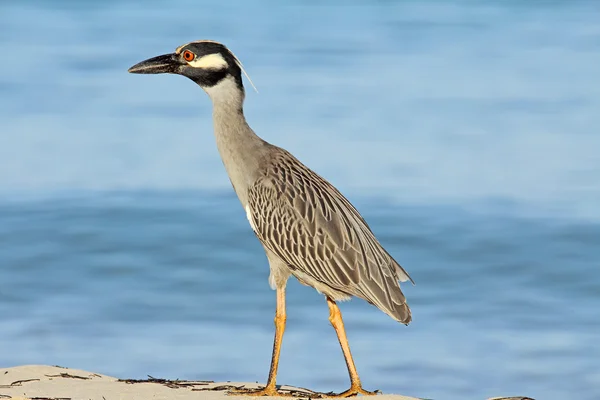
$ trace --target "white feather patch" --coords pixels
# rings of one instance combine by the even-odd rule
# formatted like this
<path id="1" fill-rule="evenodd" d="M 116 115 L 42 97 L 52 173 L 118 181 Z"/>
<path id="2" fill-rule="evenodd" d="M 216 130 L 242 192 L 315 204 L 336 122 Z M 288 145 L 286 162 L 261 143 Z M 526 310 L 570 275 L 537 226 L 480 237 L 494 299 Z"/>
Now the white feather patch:
<path id="1" fill-rule="evenodd" d="M 245 208 L 246 212 L 247 218 L 249 222 L 252 229 L 256 232 L 256 228 L 253 221 L 252 216 L 250 209 L 248 205 L 247 204 Z"/>
<path id="2" fill-rule="evenodd" d="M 191 66 L 196 68 L 213 69 L 220 69 L 227 68 L 228 64 L 221 54 L 217 53 L 206 55 L 187 63 Z"/>

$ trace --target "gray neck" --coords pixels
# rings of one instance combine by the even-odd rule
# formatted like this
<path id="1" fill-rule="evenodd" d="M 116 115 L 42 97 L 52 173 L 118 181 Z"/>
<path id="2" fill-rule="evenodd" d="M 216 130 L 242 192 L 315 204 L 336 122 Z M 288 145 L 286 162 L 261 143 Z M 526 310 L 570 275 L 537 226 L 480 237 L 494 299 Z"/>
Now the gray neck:
<path id="1" fill-rule="evenodd" d="M 243 113 L 244 92 L 240 89 L 232 78 L 228 77 L 213 87 L 203 88 L 211 98 L 213 102 L 213 114 L 214 130 L 217 146 L 224 165 L 238 197 L 244 207 L 247 203 L 247 188 L 254 183 L 258 177 L 259 165 L 267 145 L 265 141 L 258 137 L 248 125 Z"/>

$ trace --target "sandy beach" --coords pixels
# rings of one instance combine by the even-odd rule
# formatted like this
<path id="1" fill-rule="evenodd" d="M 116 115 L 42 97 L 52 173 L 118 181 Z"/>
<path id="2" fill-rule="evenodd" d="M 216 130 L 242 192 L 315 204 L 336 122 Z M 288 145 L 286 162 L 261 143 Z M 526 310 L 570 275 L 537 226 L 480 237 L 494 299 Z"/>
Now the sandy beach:
<path id="1" fill-rule="evenodd" d="M 168 399 L 187 400 L 197 399 L 208 400 L 245 398 L 249 397 L 228 396 L 227 392 L 232 389 L 241 387 L 252 388 L 260 386 L 255 383 L 169 380 L 153 378 L 144 381 L 121 379 L 87 371 L 54 366 L 31 365 L 0 369 L 0 399 L 67 400 L 127 400 Z M 307 398 L 312 397 L 310 391 L 298 388 L 283 386 L 284 390 L 298 398 Z M 416 398 L 398 395 L 382 395 L 377 398 L 383 400 L 420 400 Z"/>
<path id="2" fill-rule="evenodd" d="M 248 399 L 248 397 L 234 396 L 227 395 L 228 391 L 237 388 L 254 388 L 260 385 L 256 383 L 170 380 L 157 378 L 151 378 L 144 380 L 121 379 L 87 371 L 56 366 L 32 365 L 0 369 L 0 399 L 25 400 L 127 400 L 168 399 L 187 400 L 198 399 L 207 400 L 230 399 Z M 286 386 L 282 386 L 282 390 L 297 398 L 317 398 L 319 395 L 305 389 Z M 421 399 L 395 394 L 380 394 L 376 399 L 383 400 L 419 400 Z M 533 400 L 525 397 L 505 397 L 494 400 Z"/>

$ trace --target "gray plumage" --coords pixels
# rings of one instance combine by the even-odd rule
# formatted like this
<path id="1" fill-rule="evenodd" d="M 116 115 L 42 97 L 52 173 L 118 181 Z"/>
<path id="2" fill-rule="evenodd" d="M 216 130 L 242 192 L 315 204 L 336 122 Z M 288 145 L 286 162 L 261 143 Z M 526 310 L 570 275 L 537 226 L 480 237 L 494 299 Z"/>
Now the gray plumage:
<path id="1" fill-rule="evenodd" d="M 275 146 L 266 144 L 269 156 L 261 166 L 258 178 L 248 187 L 248 206 L 252 224 L 258 237 L 264 246 L 283 261 L 292 274 L 304 284 L 312 286 L 334 300 L 345 300 L 352 296 L 361 298 L 374 305 L 398 321 L 408 323 L 411 319 L 410 310 L 399 287 L 398 280 L 405 281 L 411 279 L 398 263 L 382 247 L 365 221 L 353 205 L 330 183 L 304 165 L 288 152 Z"/>
<path id="2" fill-rule="evenodd" d="M 200 41 L 181 46 L 175 54 L 156 57 L 131 68 L 129 72 L 146 73 L 172 72 L 186 76 L 198 83 L 212 99 L 214 128 L 218 149 L 232 184 L 254 231 L 266 250 L 271 270 L 269 281 L 273 288 L 284 287 L 289 276 L 293 275 L 303 283 L 313 287 L 333 300 L 345 300 L 355 296 L 368 301 L 396 320 L 408 324 L 411 320 L 411 314 L 398 282 L 412 280 L 406 272 L 385 250 L 354 206 L 331 184 L 303 164 L 285 150 L 270 144 L 258 137 L 248 125 L 243 114 L 244 93 L 241 76 L 242 68 L 236 57 L 223 45 L 208 41 Z M 192 68 L 192 62 L 186 63 L 180 60 L 187 49 L 193 51 L 201 68 Z"/>

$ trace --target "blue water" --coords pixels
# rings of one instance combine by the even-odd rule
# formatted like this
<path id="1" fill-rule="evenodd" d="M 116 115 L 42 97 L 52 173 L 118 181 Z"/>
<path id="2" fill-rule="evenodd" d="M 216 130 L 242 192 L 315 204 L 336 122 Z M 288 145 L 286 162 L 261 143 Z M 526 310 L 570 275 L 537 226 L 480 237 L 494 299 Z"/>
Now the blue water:
<path id="1" fill-rule="evenodd" d="M 262 137 L 286 148 L 339 187 L 357 205 L 389 252 L 408 270 L 418 285 L 404 285 L 415 321 L 407 328 L 360 300 L 342 304 L 352 349 L 366 388 L 436 399 L 477 399 L 505 395 L 526 395 L 539 399 L 597 400 L 600 394 L 600 3 L 589 1 L 520 2 L 512 1 L 303 2 L 95 1 L 1 1 L 0 7 L 0 365 L 57 364 L 116 376 L 265 381 L 271 352 L 274 294 L 267 285 L 267 262 L 229 185 L 214 144 L 209 100 L 201 90 L 182 77 L 128 75 L 128 66 L 196 39 L 209 38 L 225 42 L 243 62 L 261 93 L 248 92 L 246 110 L 249 122 Z M 288 321 L 278 382 L 323 390 L 344 390 L 349 382 L 323 297 L 291 280 L 288 298 Z"/>

